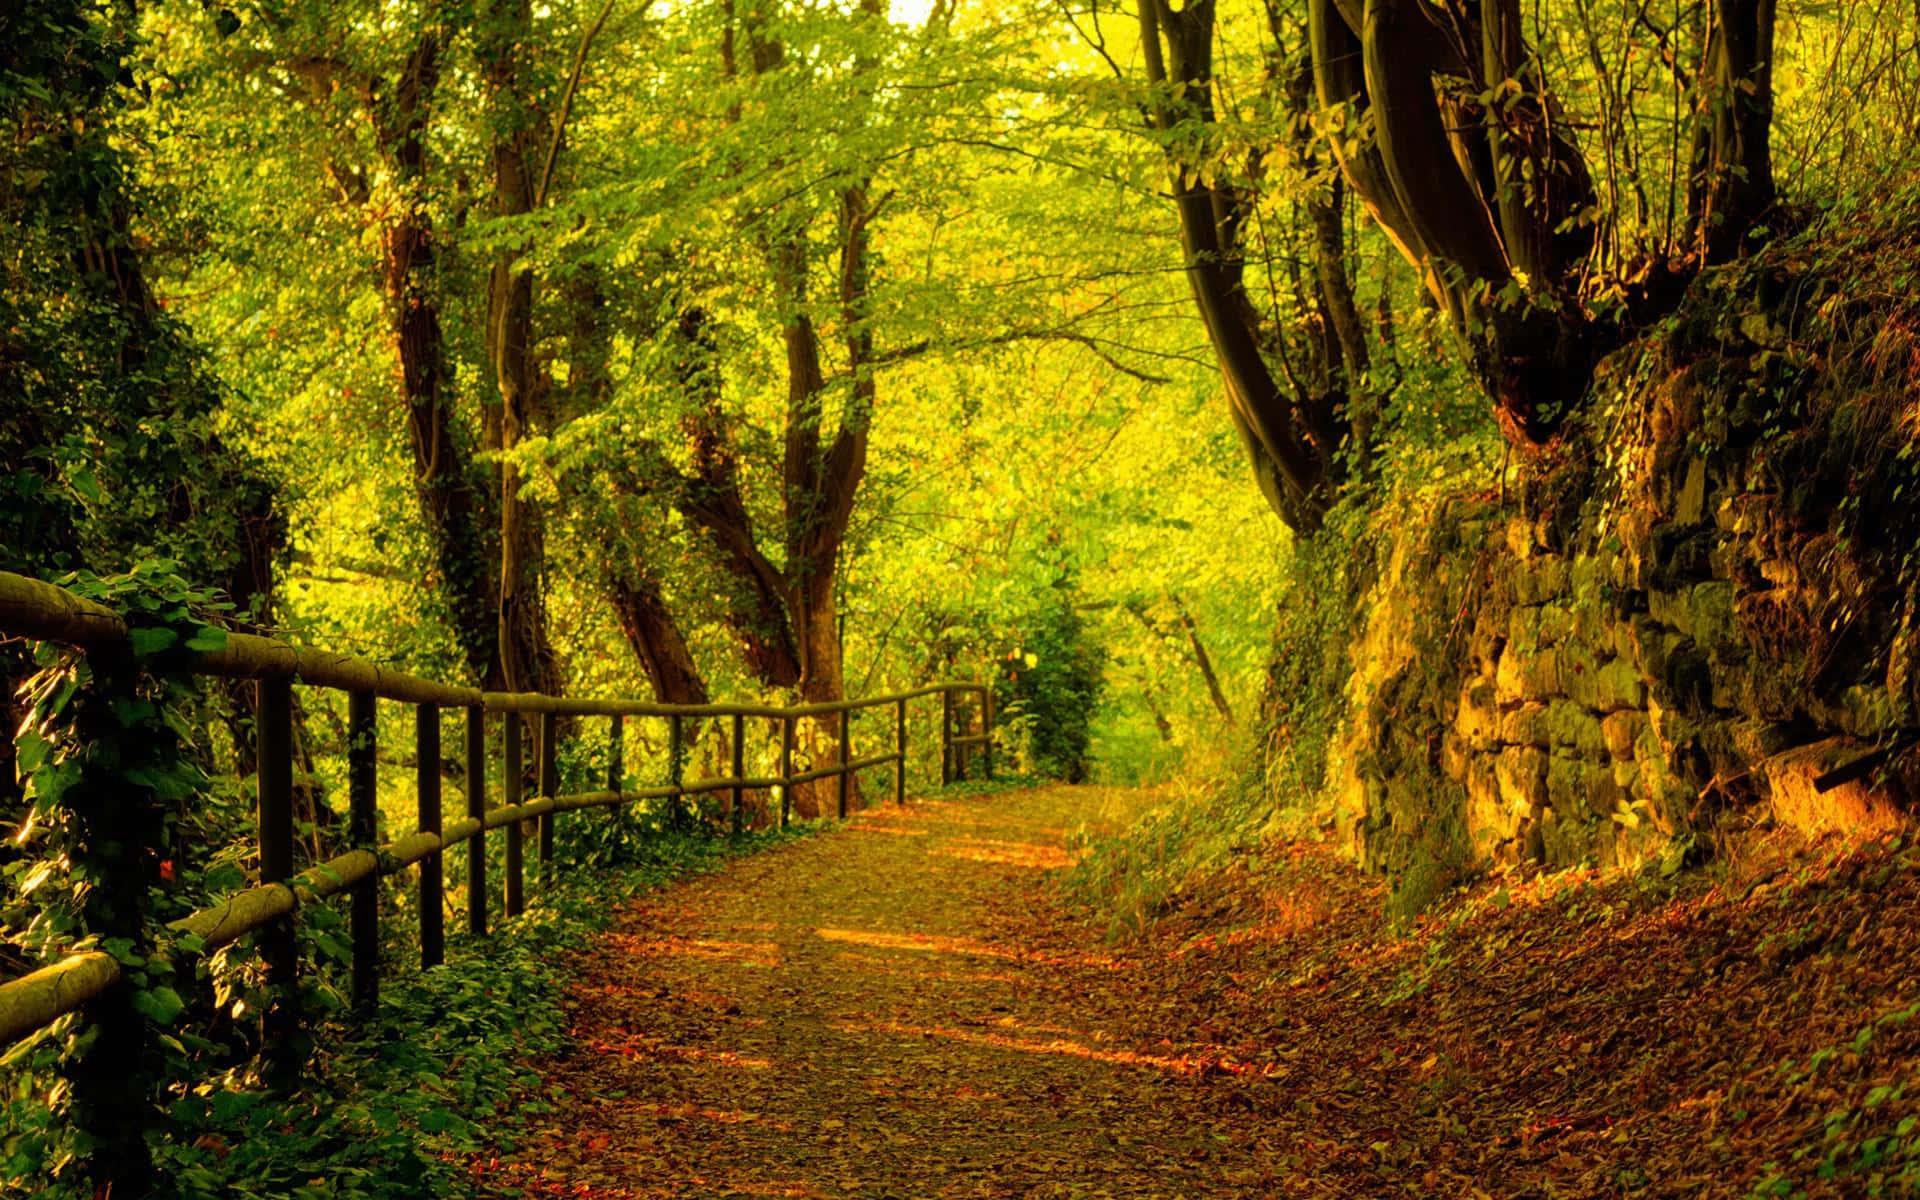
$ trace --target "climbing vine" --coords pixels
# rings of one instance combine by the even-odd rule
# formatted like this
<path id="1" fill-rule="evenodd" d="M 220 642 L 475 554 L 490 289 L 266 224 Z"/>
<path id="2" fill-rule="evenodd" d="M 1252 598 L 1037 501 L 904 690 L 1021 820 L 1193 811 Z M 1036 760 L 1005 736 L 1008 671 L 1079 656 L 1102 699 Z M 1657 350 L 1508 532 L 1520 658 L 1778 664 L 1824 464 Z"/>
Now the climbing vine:
<path id="1" fill-rule="evenodd" d="M 225 605 L 182 579 L 172 561 L 153 560 L 122 576 L 69 576 L 63 586 L 124 613 L 130 631 L 124 644 L 86 651 L 43 643 L 36 655 L 37 670 L 22 687 L 27 713 L 16 738 L 16 761 L 25 803 L 13 840 L 16 856 L 4 866 L 9 954 L 34 965 L 80 949 L 104 949 L 121 966 L 120 980 L 87 1011 L 60 1020 L 12 1049 L 6 1061 L 50 1080 L 47 1105 L 11 1100 L 6 1155 L 9 1173 L 60 1176 L 85 1155 L 96 1165 L 96 1185 L 137 1178 L 145 1171 L 144 1129 L 157 1102 L 156 1087 L 189 1052 L 172 1028 L 186 1007 L 169 945 L 155 933 L 202 898 L 203 846 L 223 840 L 233 814 L 201 802 L 211 791 L 195 726 L 203 700 L 189 669 L 195 655 L 224 646 L 226 633 L 214 620 Z"/>

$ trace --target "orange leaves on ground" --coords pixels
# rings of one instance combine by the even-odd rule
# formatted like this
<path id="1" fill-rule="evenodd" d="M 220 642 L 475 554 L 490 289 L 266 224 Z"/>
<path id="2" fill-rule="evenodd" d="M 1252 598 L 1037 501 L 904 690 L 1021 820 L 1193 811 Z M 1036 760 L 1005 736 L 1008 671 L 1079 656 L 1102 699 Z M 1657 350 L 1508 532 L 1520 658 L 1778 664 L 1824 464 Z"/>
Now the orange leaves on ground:
<path id="1" fill-rule="evenodd" d="M 1010 796 L 916 804 L 780 850 L 636 905 L 588 961 L 572 1005 L 577 1048 L 544 1071 L 570 1097 L 552 1127 L 505 1164 L 474 1169 L 481 1187 L 629 1200 L 674 1196 L 1147 1198 L 1268 1197 L 1746 1196 L 1778 1177 L 1811 1196 L 1858 1196 L 1900 1167 L 1885 1148 L 1920 1121 L 1920 1088 L 1906 1094 L 1920 1051 L 1920 862 L 1897 846 L 1837 855 L 1787 854 L 1741 876 L 1686 875 L 1674 887 L 1580 874 L 1491 882 L 1398 935 L 1381 918 L 1381 887 L 1319 844 L 1278 845 L 1238 860 L 1141 941 L 1104 947 L 1096 924 L 1065 910 L 1028 847 L 1050 845 L 1109 798 L 1086 789 L 1054 788 Z"/>

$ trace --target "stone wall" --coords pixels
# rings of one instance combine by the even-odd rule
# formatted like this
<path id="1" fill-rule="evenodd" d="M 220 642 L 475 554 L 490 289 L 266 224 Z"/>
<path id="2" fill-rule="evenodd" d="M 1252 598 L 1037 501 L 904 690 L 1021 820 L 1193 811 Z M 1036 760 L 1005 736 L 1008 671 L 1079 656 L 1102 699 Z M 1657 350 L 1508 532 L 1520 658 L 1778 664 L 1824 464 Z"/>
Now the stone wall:
<path id="1" fill-rule="evenodd" d="M 1619 358 L 1601 388 L 1609 397 L 1570 438 L 1559 462 L 1534 465 L 1510 501 L 1462 498 L 1401 526 L 1378 551 L 1378 572 L 1362 600 L 1346 686 L 1346 716 L 1328 764 L 1340 814 L 1363 861 L 1427 891 L 1466 870 L 1502 863 L 1627 865 L 1698 842 L 1725 824 L 1769 817 L 1812 831 L 1878 832 L 1905 824 L 1916 787 L 1914 523 L 1911 414 L 1920 367 L 1913 337 L 1894 346 L 1903 365 L 1879 391 L 1841 370 L 1848 353 L 1886 355 L 1886 334 L 1806 320 L 1792 335 L 1765 315 L 1770 275 L 1756 268 L 1753 301 L 1708 325 L 1677 322 L 1664 338 Z M 1873 768 L 1824 791 L 1813 781 L 1841 764 Z M 1872 336 L 1879 350 L 1838 345 L 1843 333 Z"/>

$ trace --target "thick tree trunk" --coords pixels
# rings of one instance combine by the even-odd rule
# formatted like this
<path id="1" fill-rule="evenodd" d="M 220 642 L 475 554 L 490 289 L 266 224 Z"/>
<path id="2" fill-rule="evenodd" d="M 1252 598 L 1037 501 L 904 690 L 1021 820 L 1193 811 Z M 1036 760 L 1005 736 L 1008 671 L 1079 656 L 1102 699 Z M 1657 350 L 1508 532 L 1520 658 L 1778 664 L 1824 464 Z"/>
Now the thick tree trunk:
<path id="1" fill-rule="evenodd" d="M 1258 313 L 1243 291 L 1239 231 L 1250 204 L 1226 186 L 1213 183 L 1188 164 L 1173 165 L 1173 185 L 1188 282 L 1223 375 L 1231 412 L 1263 493 L 1278 515 L 1297 533 L 1310 534 L 1319 527 L 1338 482 L 1338 461 L 1327 448 L 1342 438 L 1345 415 L 1325 412 L 1295 390 L 1283 389 L 1262 352 Z M 1214 123 L 1212 89 L 1213 1 L 1193 0 L 1177 11 L 1167 0 L 1139 0 L 1137 9 L 1147 80 L 1156 91 L 1148 114 L 1161 134 L 1174 134 L 1186 122 Z"/>
<path id="2" fill-rule="evenodd" d="M 384 232 L 384 292 L 412 456 L 415 497 L 434 553 L 439 589 L 449 607 L 454 633 L 471 679 L 490 687 L 500 685 L 492 518 L 456 425 L 446 394 L 449 375 L 436 280 L 435 236 L 423 193 L 426 178 L 425 141 L 439 75 L 439 40 L 431 31 L 421 36 L 389 95 L 368 97 L 382 157 L 398 184 L 405 201 Z"/>
<path id="3" fill-rule="evenodd" d="M 1618 319 L 1595 317 L 1579 300 L 1592 268 L 1594 186 L 1524 32 L 1519 0 L 1487 0 L 1471 6 L 1433 6 L 1417 0 L 1308 0 L 1309 39 L 1321 105 L 1343 111 L 1333 153 L 1371 216 L 1415 268 L 1468 344 L 1472 364 L 1510 441 L 1524 449 L 1549 441 L 1586 394 L 1594 365 L 1622 333 Z M 1713 0 L 1714 25 L 1696 126 L 1687 242 L 1693 253 L 1685 271 L 1733 253 L 1775 200 L 1769 152 L 1773 0 Z M 1680 294 L 1673 271 L 1656 271 L 1629 286 L 1625 309 L 1644 321 L 1665 310 Z"/>
<path id="4" fill-rule="evenodd" d="M 1747 233 L 1775 203 L 1776 193 L 1770 153 L 1770 132 L 1773 104 L 1772 74 L 1775 18 L 1775 0 L 1715 0 L 1711 10 L 1714 21 L 1695 124 L 1689 210 L 1689 239 L 1701 261 L 1720 262 L 1737 254 Z"/>
<path id="5" fill-rule="evenodd" d="M 678 625 L 652 578 L 628 576 L 608 579 L 607 590 L 624 636 L 647 674 L 656 699 L 663 704 L 703 704 L 709 701 L 709 692 Z"/>

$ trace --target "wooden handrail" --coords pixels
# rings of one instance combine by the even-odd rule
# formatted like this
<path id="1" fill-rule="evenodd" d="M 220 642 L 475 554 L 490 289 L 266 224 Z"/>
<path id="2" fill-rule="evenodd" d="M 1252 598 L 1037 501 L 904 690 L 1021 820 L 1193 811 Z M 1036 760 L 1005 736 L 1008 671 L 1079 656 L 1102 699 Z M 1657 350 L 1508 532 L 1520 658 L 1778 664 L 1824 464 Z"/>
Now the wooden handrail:
<path id="1" fill-rule="evenodd" d="M 786 706 L 717 703 L 681 705 L 630 700 L 554 697 L 539 693 L 488 692 L 413 676 L 354 656 L 299 646 L 259 635 L 229 632 L 225 648 L 198 653 L 194 673 L 232 678 L 279 679 L 402 702 L 464 708 L 478 705 L 489 711 L 568 716 L 715 717 L 738 715 L 770 719 L 832 715 L 950 692 L 979 692 L 981 684 L 962 682 L 938 683 L 878 696 Z M 0 632 L 89 648 L 126 642 L 127 622 L 114 611 L 52 584 L 0 570 Z"/>
<path id="2" fill-rule="evenodd" d="M 378 948 L 371 882 L 421 863 L 420 906 L 438 917 L 441 900 L 440 855 L 453 846 L 481 840 L 489 830 L 508 829 L 505 891 L 509 918 L 522 908 L 521 826 L 541 820 L 541 862 L 551 858 L 553 818 L 561 813 L 727 791 L 734 828 L 739 829 L 743 790 L 781 788 L 779 824 L 785 827 L 795 786 L 838 777 L 844 817 L 849 780 L 863 770 L 892 765 L 896 800 L 904 804 L 907 757 L 907 703 L 940 695 L 942 783 L 963 772 L 966 751 L 980 747 L 991 778 L 992 693 L 980 683 L 944 682 L 872 697 L 786 706 L 717 703 L 685 705 L 482 691 L 412 676 L 359 658 L 295 646 L 272 638 L 229 632 L 225 647 L 190 660 L 193 673 L 261 681 L 263 699 L 260 759 L 262 882 L 170 924 L 174 938 L 203 953 L 252 933 L 276 929 L 301 906 L 353 889 L 355 1002 L 369 1004 L 376 991 Z M 290 738 L 278 726 L 291 719 L 286 688 L 292 683 L 348 692 L 353 745 L 348 776 L 353 829 L 371 831 L 376 698 L 417 705 L 419 831 L 377 848 L 355 848 L 293 875 L 290 869 Z M 623 718 L 667 717 L 677 730 L 684 719 L 732 718 L 731 775 L 688 782 L 676 777 L 667 786 L 620 788 Z M 129 627 L 120 614 L 60 587 L 0 571 L 0 633 L 99 649 L 127 642 Z M 102 996 L 121 976 L 120 963 L 104 951 L 86 949 L 0 985 L 0 1046 L 32 1032 Z M 609 790 L 555 796 L 553 717 L 611 717 Z M 521 802 L 522 749 L 518 719 L 507 719 L 501 805 L 485 804 L 485 719 L 491 713 L 540 716 L 542 739 L 536 750 L 540 796 Z M 437 771 L 439 718 L 444 707 L 467 711 L 468 801 L 465 818 L 442 825 Z M 776 720 L 782 732 L 779 776 L 754 777 L 744 774 L 740 732 L 744 718 Z M 797 720 L 839 715 L 836 760 L 801 772 L 793 768 L 794 731 Z M 850 760 L 849 717 L 854 712 L 892 706 L 895 731 L 893 750 Z M 486 931 L 486 856 L 476 843 L 469 860 L 469 929 Z M 291 985 L 290 927 L 266 947 L 273 982 Z M 981 733 L 955 734 L 956 696 L 979 696 Z M 440 962 L 441 934 L 437 918 L 422 922 L 423 966 Z"/>

